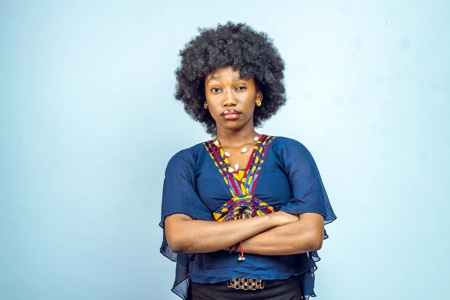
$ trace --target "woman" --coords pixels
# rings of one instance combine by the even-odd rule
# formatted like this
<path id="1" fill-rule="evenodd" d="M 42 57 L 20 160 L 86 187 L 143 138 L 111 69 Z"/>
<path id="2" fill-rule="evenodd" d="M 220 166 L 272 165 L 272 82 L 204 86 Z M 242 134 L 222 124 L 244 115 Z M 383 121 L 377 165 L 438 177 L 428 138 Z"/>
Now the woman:
<path id="1" fill-rule="evenodd" d="M 266 34 L 256 32 L 247 25 L 228 23 L 213 29 L 203 29 L 181 52 L 181 64 L 176 72 L 177 83 L 176 98 L 183 102 L 187 113 L 206 127 L 206 131 L 216 138 L 181 151 L 172 157 L 167 166 L 164 183 L 161 224 L 164 230 L 164 238 L 161 248 L 162 253 L 177 263 L 175 283 L 172 291 L 184 299 L 307 299 L 313 295 L 315 263 L 319 258 L 316 251 L 321 248 L 325 233 L 323 226 L 336 218 L 331 207 L 314 160 L 306 148 L 295 140 L 256 133 L 255 128 L 275 114 L 286 101 L 283 79 L 284 64 L 278 52 Z"/>

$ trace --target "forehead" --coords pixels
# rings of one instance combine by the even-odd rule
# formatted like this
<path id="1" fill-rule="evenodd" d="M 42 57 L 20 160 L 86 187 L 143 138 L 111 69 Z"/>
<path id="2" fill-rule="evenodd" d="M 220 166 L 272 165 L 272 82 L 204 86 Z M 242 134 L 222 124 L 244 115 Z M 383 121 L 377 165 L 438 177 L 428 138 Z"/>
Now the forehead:
<path id="1" fill-rule="evenodd" d="M 253 79 L 251 78 L 242 78 L 240 74 L 240 70 L 234 68 L 230 66 L 225 66 L 227 67 L 222 67 L 212 72 L 205 77 L 205 82 L 216 81 L 238 81 L 243 80 L 250 81 Z"/>

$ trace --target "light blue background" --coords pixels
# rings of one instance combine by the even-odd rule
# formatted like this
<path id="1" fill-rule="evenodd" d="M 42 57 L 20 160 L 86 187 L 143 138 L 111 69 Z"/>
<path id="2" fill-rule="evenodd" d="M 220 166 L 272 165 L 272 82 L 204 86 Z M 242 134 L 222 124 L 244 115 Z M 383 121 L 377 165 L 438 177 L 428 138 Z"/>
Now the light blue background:
<path id="1" fill-rule="evenodd" d="M 449 254 L 449 205 L 448 187 L 450 168 L 449 150 L 450 78 L 450 1 L 156 1 L 2 1 L 0 5 L 0 300 L 107 299 L 179 299 L 170 292 L 175 265 L 158 254 L 162 231 L 158 228 L 163 173 L 168 159 L 179 150 L 208 139 L 201 126 L 190 120 L 174 97 L 174 71 L 178 62 L 178 52 L 197 32 L 196 27 L 212 26 L 229 20 L 243 21 L 271 36 L 286 62 L 287 105 L 259 132 L 296 138 L 308 147 L 316 159 L 338 219 L 327 227 L 331 238 L 324 243 L 316 284 L 317 300 L 447 299 L 450 263 Z"/>

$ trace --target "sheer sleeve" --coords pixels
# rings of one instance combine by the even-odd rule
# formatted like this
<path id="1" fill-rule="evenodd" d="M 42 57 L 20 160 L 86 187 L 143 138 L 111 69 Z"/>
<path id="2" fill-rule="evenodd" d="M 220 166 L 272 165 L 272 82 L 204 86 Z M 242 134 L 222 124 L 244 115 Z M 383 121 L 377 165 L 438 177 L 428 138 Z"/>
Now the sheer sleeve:
<path id="1" fill-rule="evenodd" d="M 313 158 L 309 151 L 300 143 L 293 140 L 289 140 L 284 147 L 280 148 L 280 155 L 284 165 L 284 169 L 290 183 L 291 191 L 291 198 L 286 205 L 280 208 L 283 212 L 298 214 L 311 212 L 321 214 L 324 218 L 325 224 L 332 222 L 336 218 L 324 187 L 319 171 Z"/>
<path id="2" fill-rule="evenodd" d="M 202 202 L 195 191 L 196 163 L 196 156 L 194 152 L 189 149 L 178 153 L 170 160 L 166 169 L 163 190 L 160 225 L 164 230 L 164 221 L 167 216 L 178 213 L 187 215 L 195 219 L 212 220 L 212 215 L 209 209 Z M 189 264 L 194 254 L 177 254 L 172 251 L 168 245 L 165 234 L 163 231 L 163 240 L 159 251 L 166 257 L 176 262 L 176 277 L 172 291 L 183 299 L 187 299 L 187 292 L 189 284 L 188 276 L 189 272 Z"/>
<path id="3" fill-rule="evenodd" d="M 179 213 L 188 215 L 195 219 L 211 220 L 211 212 L 200 199 L 195 190 L 195 182 L 197 169 L 196 154 L 188 149 L 180 152 L 171 158 L 166 169 L 164 183 L 163 187 L 162 204 L 161 223 L 163 223 L 165 218 L 169 215 Z"/>
<path id="4" fill-rule="evenodd" d="M 324 218 L 324 224 L 328 224 L 336 219 L 335 215 L 327 195 L 316 164 L 312 156 L 305 146 L 295 140 L 287 139 L 283 139 L 287 142 L 279 149 L 281 158 L 283 162 L 285 173 L 289 180 L 291 191 L 291 197 L 287 204 L 281 207 L 280 210 L 289 213 L 297 214 L 308 213 L 316 213 L 321 214 Z M 300 275 L 300 281 L 304 299 L 317 296 L 314 291 L 315 277 L 314 273 L 317 269 L 316 263 L 321 260 L 317 251 L 306 252 L 311 267 L 310 270 Z M 324 231 L 324 239 L 328 238 L 326 231 Z"/>

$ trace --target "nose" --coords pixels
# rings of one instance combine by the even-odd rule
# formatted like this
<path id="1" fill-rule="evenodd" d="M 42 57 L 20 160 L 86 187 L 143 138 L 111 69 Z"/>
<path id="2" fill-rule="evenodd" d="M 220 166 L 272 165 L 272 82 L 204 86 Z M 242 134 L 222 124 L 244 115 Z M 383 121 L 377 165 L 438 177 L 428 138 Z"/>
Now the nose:
<path id="1" fill-rule="evenodd" d="M 226 89 L 223 95 L 224 96 L 223 101 L 223 105 L 226 106 L 235 106 L 237 103 L 235 95 L 233 89 Z"/>

